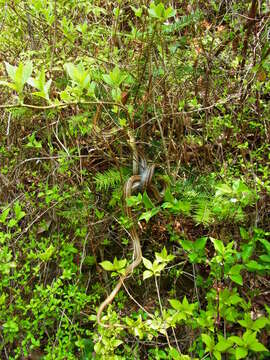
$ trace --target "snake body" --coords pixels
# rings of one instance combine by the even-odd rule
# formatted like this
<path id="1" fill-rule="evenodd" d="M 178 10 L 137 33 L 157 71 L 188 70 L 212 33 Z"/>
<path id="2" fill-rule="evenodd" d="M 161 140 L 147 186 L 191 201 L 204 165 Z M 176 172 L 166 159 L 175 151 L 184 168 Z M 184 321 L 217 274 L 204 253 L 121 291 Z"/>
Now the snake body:
<path id="1" fill-rule="evenodd" d="M 127 130 L 128 141 L 133 155 L 133 174 L 126 182 L 124 186 L 123 193 L 124 201 L 131 196 L 133 192 L 138 191 L 143 192 L 149 188 L 159 202 L 161 198 L 158 191 L 151 183 L 155 168 L 155 165 L 148 166 L 145 158 L 142 153 L 138 153 L 134 136 L 131 130 Z M 132 224 L 130 231 L 130 235 L 133 245 L 133 261 L 125 270 L 124 275 L 121 275 L 115 287 L 99 307 L 97 313 L 97 323 L 105 328 L 110 326 L 101 322 L 101 316 L 103 311 L 113 300 L 121 288 L 123 283 L 128 276 L 133 273 L 134 269 L 142 262 L 142 253 L 139 236 L 137 232 L 135 224 Z M 100 130 L 98 126 L 98 122 L 101 114 L 101 105 L 100 105 L 93 120 L 93 129 L 96 134 L 100 134 Z M 124 207 L 126 216 L 130 219 L 132 219 L 131 209 L 125 204 Z M 102 131 L 103 139 L 110 135 L 116 131 L 113 129 L 108 132 L 109 133 Z"/>
<path id="2" fill-rule="evenodd" d="M 108 306 L 113 300 L 119 291 L 122 285 L 125 280 L 134 270 L 142 261 L 142 253 L 140 244 L 140 240 L 134 223 L 130 229 L 130 235 L 133 244 L 134 258 L 133 262 L 125 269 L 125 274 L 121 276 L 117 284 L 113 290 L 105 300 L 100 304 L 97 314 L 97 322 L 104 327 L 110 327 L 101 322 L 101 315 L 106 306 Z M 159 200 L 158 191 L 151 185 L 151 181 L 154 173 L 155 165 L 148 167 L 145 159 L 141 156 L 141 164 L 139 168 L 135 166 L 135 171 L 140 171 L 140 175 L 136 174 L 132 175 L 126 182 L 123 191 L 124 201 L 131 196 L 133 192 L 139 190 L 143 192 L 149 187 L 154 194 L 158 201 Z M 125 207 L 124 205 L 126 215 L 130 220 L 132 217 L 131 209 L 125 203 Z M 137 157 L 137 159 L 134 159 L 138 165 L 138 153 L 133 151 L 133 157 Z M 134 166 L 133 169 L 134 172 Z"/>

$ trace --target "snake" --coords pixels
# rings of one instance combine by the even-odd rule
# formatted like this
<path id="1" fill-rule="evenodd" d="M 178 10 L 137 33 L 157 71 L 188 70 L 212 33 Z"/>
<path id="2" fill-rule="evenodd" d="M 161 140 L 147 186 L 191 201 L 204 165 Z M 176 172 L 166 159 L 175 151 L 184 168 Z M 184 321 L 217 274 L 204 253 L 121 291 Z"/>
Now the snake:
<path id="1" fill-rule="evenodd" d="M 127 129 L 126 134 L 128 138 L 129 146 L 133 155 L 133 173 L 126 182 L 123 189 L 124 206 L 124 210 L 127 217 L 132 220 L 132 215 L 131 208 L 127 206 L 126 201 L 133 193 L 138 191 L 143 192 L 147 190 L 151 191 L 158 202 L 162 199 L 156 187 L 151 184 L 155 169 L 155 165 L 153 164 L 149 166 L 142 152 L 138 152 L 132 129 Z M 121 288 L 125 280 L 132 274 L 134 270 L 142 261 L 142 253 L 139 236 L 137 232 L 136 225 L 132 222 L 132 224 L 129 233 L 133 246 L 133 262 L 127 266 L 123 275 L 121 275 L 115 287 L 107 297 L 100 305 L 97 312 L 97 323 L 104 327 L 110 327 L 109 325 L 105 324 L 101 321 L 101 315 L 104 310 L 113 300 Z M 121 129 L 114 127 L 108 131 L 101 131 L 98 125 L 101 115 L 101 104 L 99 104 L 92 123 L 94 132 L 97 136 L 102 135 L 103 139 L 109 137 L 119 131 Z"/>
<path id="2" fill-rule="evenodd" d="M 124 185 L 123 192 L 123 196 L 125 203 L 124 208 L 126 216 L 130 219 L 132 218 L 131 208 L 127 206 L 126 201 L 134 192 L 139 191 L 143 192 L 148 189 L 153 193 L 157 201 L 161 201 L 161 197 L 156 187 L 151 184 L 153 175 L 155 170 L 155 164 L 148 166 L 145 158 L 142 153 L 137 152 L 135 141 L 131 133 L 129 133 L 129 143 L 133 153 L 133 175 L 129 177 L 129 178 Z M 142 261 L 142 251 L 139 236 L 137 232 L 136 226 L 133 222 L 129 232 L 129 233 L 133 246 L 133 262 L 125 269 L 125 273 L 121 275 L 115 287 L 99 307 L 97 313 L 97 323 L 105 328 L 110 326 L 103 323 L 102 324 L 101 317 L 103 311 L 113 300 L 121 288 L 125 280 L 132 274 L 134 270 Z"/>

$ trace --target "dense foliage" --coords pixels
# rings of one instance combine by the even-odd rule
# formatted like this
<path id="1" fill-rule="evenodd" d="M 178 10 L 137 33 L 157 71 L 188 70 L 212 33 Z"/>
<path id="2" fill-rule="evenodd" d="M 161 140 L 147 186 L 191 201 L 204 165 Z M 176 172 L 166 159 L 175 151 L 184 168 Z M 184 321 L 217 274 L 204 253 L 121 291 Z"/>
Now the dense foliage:
<path id="1" fill-rule="evenodd" d="M 54 0 L 0 0 L 0 115 L 0 338 L 0 359 L 242 359 L 269 359 L 270 304 L 270 169 L 270 106 L 270 10 L 268 1 L 206 0 L 175 1 L 123 0 L 112 1 Z M 128 136 L 132 131 L 139 151 L 157 168 L 153 180 L 158 185 L 160 179 L 167 184 L 163 202 L 157 203 L 146 193 L 134 194 L 127 202 L 123 200 L 123 185 L 132 174 L 132 156 Z M 98 326 L 96 320 L 97 308 L 113 288 L 123 270 L 132 260 L 132 249 L 129 234 L 131 219 L 126 216 L 125 206 L 131 207 L 142 245 L 143 262 L 126 281 L 114 301 L 102 314 L 102 322 L 109 327 Z"/>

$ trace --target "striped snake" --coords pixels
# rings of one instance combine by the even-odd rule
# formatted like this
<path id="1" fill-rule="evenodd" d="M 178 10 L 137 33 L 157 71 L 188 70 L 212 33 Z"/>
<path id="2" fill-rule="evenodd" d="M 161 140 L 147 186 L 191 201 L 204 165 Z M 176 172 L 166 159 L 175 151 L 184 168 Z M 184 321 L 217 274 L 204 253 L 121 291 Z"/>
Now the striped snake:
<path id="1" fill-rule="evenodd" d="M 133 174 L 126 182 L 124 186 L 123 193 L 124 201 L 132 195 L 135 191 L 139 191 L 143 192 L 147 189 L 151 190 L 157 200 L 160 201 L 161 197 L 158 191 L 151 183 L 155 168 L 155 165 L 148 166 L 146 160 L 142 154 L 139 155 L 137 151 L 135 141 L 133 135 L 129 131 L 129 141 L 133 154 Z M 109 327 L 109 325 L 106 325 L 101 322 L 101 315 L 106 306 L 108 306 L 113 300 L 121 288 L 123 283 L 129 275 L 133 273 L 134 269 L 141 263 L 142 259 L 142 253 L 139 236 L 136 229 L 136 225 L 133 223 L 129 233 L 133 244 L 133 261 L 125 270 L 124 275 L 121 275 L 119 280 L 116 286 L 104 301 L 100 304 L 97 314 L 97 320 L 98 324 L 104 327 Z M 125 203 L 124 207 L 126 216 L 130 219 L 132 219 L 132 215 L 130 207 L 129 208 Z"/>

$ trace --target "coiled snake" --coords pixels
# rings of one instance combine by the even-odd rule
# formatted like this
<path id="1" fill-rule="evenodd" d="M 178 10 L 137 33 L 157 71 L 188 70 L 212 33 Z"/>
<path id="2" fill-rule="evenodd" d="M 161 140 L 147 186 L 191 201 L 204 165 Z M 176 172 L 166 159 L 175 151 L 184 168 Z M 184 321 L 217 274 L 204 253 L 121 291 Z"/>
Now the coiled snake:
<path id="1" fill-rule="evenodd" d="M 144 191 L 149 188 L 153 194 L 158 201 L 160 201 L 161 197 L 158 191 L 151 183 L 155 168 L 155 165 L 148 166 L 144 157 L 142 154 L 138 155 L 138 154 L 133 136 L 129 132 L 130 146 L 133 152 L 133 174 L 126 182 L 124 186 L 123 193 L 124 201 L 132 195 L 136 190 Z M 142 259 L 142 252 L 141 248 L 140 241 L 135 225 L 133 224 L 130 230 L 130 236 L 133 244 L 134 258 L 133 262 L 125 269 L 125 274 L 121 276 L 117 284 L 113 290 L 104 301 L 100 304 L 97 314 L 97 320 L 98 324 L 104 327 L 108 327 L 110 326 L 101 322 L 101 315 L 106 306 L 108 306 L 113 300 L 121 288 L 123 283 L 128 276 L 133 273 L 134 269 L 141 263 Z M 127 217 L 131 220 L 132 216 L 131 209 L 125 204 L 125 212 Z"/>

